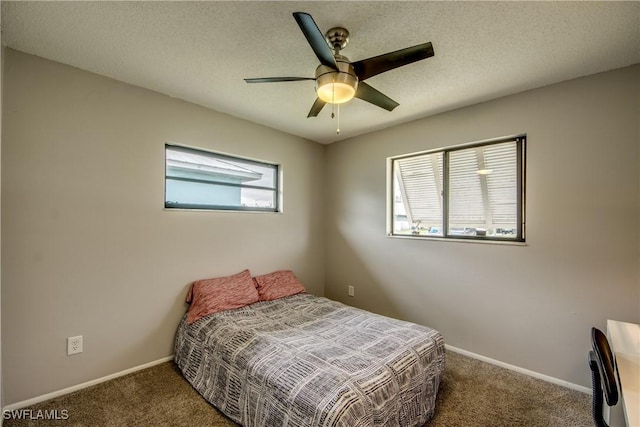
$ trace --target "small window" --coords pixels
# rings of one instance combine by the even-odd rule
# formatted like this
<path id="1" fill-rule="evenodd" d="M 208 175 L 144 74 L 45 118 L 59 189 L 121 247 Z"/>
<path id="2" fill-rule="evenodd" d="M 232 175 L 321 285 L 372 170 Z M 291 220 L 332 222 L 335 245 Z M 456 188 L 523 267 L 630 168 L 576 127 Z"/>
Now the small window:
<path id="1" fill-rule="evenodd" d="M 279 166 L 268 163 L 167 144 L 165 148 L 165 208 L 216 210 L 231 210 L 279 212 Z"/>
<path id="2" fill-rule="evenodd" d="M 391 189 L 389 234 L 396 236 L 435 237 L 486 240 L 500 240 L 524 242 L 524 181 L 525 135 L 471 145 L 390 158 L 391 178 Z"/>

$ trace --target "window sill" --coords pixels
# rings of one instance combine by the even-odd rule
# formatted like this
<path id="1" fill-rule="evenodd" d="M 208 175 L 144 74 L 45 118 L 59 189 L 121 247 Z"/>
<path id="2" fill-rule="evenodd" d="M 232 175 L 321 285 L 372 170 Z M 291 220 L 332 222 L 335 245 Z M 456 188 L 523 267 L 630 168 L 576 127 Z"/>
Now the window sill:
<path id="1" fill-rule="evenodd" d="M 164 207 L 162 211 L 171 212 L 198 212 L 221 213 L 237 213 L 260 214 L 282 214 L 284 211 L 267 211 L 249 210 L 245 210 L 237 209 L 239 210 L 229 209 L 206 209 L 184 208 L 168 208 Z"/>
<path id="2" fill-rule="evenodd" d="M 461 243 L 484 244 L 504 245 L 511 246 L 527 246 L 527 243 L 518 241 L 487 240 L 464 238 L 433 237 L 427 236 L 408 236 L 388 234 L 387 235 L 388 238 L 392 238 L 414 240 L 418 240 L 439 241 Z"/>

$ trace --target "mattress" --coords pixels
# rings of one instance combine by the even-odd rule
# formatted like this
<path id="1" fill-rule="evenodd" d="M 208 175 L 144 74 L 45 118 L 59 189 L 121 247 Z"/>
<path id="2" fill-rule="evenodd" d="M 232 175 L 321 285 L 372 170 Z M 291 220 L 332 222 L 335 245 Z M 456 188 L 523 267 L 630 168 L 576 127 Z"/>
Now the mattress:
<path id="1" fill-rule="evenodd" d="M 420 426 L 433 416 L 437 393 L 445 361 L 444 340 L 439 332 L 430 328 L 378 315 L 325 298 L 303 293 L 271 301 L 263 301 L 240 308 L 212 314 L 189 325 L 184 317 L 178 327 L 175 343 L 175 361 L 185 377 L 200 394 L 232 420 L 246 427 L 303 426 L 342 426 L 346 427 L 399 426 Z"/>

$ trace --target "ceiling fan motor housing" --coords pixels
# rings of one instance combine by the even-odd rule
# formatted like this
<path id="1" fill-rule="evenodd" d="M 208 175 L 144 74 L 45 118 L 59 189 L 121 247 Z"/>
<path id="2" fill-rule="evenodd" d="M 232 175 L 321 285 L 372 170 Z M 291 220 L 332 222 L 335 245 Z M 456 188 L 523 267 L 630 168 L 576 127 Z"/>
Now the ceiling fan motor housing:
<path id="1" fill-rule="evenodd" d="M 346 47 L 349 41 L 349 33 L 347 29 L 340 27 L 335 27 L 328 30 L 325 34 L 325 38 L 328 43 L 334 50 L 339 51 Z"/>
<path id="2" fill-rule="evenodd" d="M 358 79 L 352 66 L 347 58 L 341 55 L 335 55 L 335 59 L 338 70 L 328 66 L 322 65 L 318 66 L 316 70 L 316 90 L 319 98 L 328 103 L 340 104 L 352 99 L 357 89 Z"/>

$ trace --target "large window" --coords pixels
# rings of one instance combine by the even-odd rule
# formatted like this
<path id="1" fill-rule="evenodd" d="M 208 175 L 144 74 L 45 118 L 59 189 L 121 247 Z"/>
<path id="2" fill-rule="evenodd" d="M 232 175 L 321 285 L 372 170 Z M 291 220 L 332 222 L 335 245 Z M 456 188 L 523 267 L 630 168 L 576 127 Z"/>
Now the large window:
<path id="1" fill-rule="evenodd" d="M 167 144 L 165 148 L 165 208 L 220 210 L 241 210 L 279 212 L 279 166 L 273 164 Z"/>
<path id="2" fill-rule="evenodd" d="M 525 136 L 509 138 L 441 150 L 395 157 L 389 159 L 391 186 L 389 205 L 389 234 L 396 236 L 432 237 L 524 242 L 524 200 Z"/>

